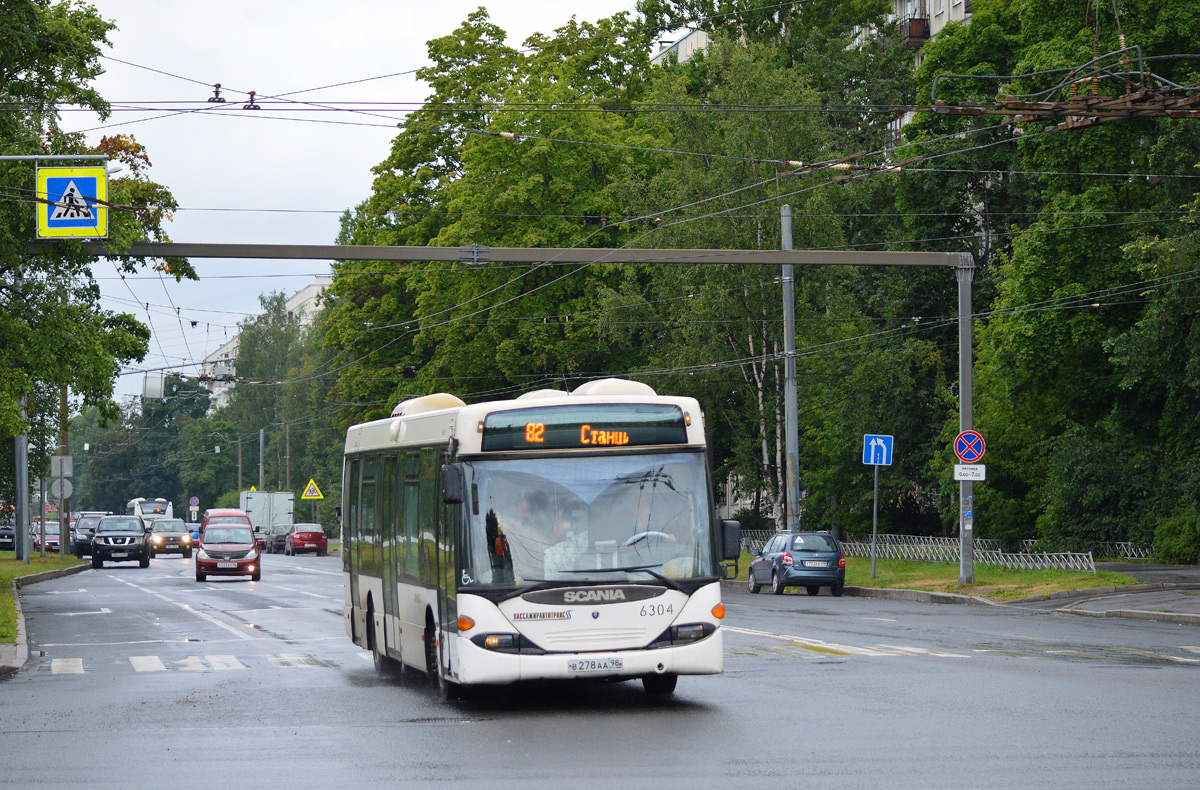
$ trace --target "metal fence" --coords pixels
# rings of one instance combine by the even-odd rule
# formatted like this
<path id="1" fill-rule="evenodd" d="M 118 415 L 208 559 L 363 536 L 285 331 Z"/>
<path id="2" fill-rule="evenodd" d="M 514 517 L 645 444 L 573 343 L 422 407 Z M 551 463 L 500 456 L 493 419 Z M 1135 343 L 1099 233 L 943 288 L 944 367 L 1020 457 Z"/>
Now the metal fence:
<path id="1" fill-rule="evenodd" d="M 1057 569 L 1096 572 L 1092 553 L 1030 551 L 1019 553 L 1002 552 L 999 541 L 991 539 L 974 539 L 974 562 L 1014 569 Z M 876 558 L 944 562 L 960 562 L 960 547 L 958 538 L 881 534 L 876 537 Z M 752 553 L 757 553 L 773 534 L 775 530 L 748 530 L 743 532 L 743 546 Z M 850 539 L 842 542 L 843 549 L 847 556 L 871 557 L 871 540 Z"/>
<path id="2" fill-rule="evenodd" d="M 1093 544 L 1091 552 L 1096 557 L 1116 557 L 1126 559 L 1149 559 L 1153 557 L 1153 547 L 1148 545 L 1130 542 L 1104 541 Z M 1044 551 L 1038 540 L 1022 540 L 1022 552 L 1033 553 Z"/>

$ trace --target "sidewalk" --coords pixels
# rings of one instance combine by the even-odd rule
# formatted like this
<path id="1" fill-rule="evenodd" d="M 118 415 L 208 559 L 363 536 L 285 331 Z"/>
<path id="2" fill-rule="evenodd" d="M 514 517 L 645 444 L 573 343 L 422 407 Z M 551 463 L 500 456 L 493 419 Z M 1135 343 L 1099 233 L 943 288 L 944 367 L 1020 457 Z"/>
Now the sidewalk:
<path id="1" fill-rule="evenodd" d="M 0 680 L 22 668 L 28 659 L 28 650 L 25 627 L 19 592 L 20 588 L 32 583 L 69 576 L 90 568 L 87 564 L 74 567 L 44 572 L 16 578 L 13 582 L 14 601 L 16 612 L 18 634 L 16 644 L 0 642 Z"/>

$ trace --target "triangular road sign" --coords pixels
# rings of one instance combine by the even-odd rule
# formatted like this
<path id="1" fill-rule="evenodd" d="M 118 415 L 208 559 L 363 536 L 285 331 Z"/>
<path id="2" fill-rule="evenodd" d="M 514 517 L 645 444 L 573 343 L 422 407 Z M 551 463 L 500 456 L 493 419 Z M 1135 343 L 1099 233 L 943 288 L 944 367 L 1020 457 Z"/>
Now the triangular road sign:
<path id="1" fill-rule="evenodd" d="M 323 500 L 323 495 L 317 486 L 314 480 L 310 479 L 304 492 L 301 497 L 302 500 Z"/>
<path id="2" fill-rule="evenodd" d="M 55 204 L 55 208 L 50 218 L 52 220 L 81 219 L 94 219 L 91 209 L 83 198 L 81 193 L 74 181 L 70 181 L 64 193 Z"/>

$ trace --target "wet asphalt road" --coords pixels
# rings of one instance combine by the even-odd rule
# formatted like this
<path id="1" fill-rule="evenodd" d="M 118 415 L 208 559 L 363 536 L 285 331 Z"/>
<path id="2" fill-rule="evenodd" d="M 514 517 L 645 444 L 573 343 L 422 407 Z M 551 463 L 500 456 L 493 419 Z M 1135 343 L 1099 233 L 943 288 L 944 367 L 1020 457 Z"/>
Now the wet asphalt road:
<path id="1" fill-rule="evenodd" d="M 648 701 L 638 683 L 524 686 L 493 690 L 461 703 L 444 703 L 422 677 L 378 677 L 367 657 L 343 635 L 340 559 L 271 556 L 259 583 L 227 578 L 197 585 L 189 561 L 158 557 L 147 570 L 126 564 L 32 585 L 21 592 L 33 657 L 23 670 L 0 685 L 0 787 L 188 787 L 231 784 L 240 787 L 721 787 L 827 786 L 857 788 L 1006 787 L 1195 787 L 1200 773 L 1200 627 L 1076 617 L 1023 607 L 970 607 L 797 594 L 777 596 L 727 589 L 726 672 L 722 676 L 682 678 L 674 699 Z"/>

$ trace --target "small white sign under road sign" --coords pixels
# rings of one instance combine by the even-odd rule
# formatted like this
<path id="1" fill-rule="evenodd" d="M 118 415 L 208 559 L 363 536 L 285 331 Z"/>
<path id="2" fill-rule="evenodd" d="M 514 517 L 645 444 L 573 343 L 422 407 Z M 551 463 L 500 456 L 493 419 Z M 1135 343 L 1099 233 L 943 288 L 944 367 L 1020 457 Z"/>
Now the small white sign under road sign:
<path id="1" fill-rule="evenodd" d="M 986 480 L 986 465 L 972 465 L 956 464 L 954 467 L 954 479 L 958 481 L 982 481 Z"/>

